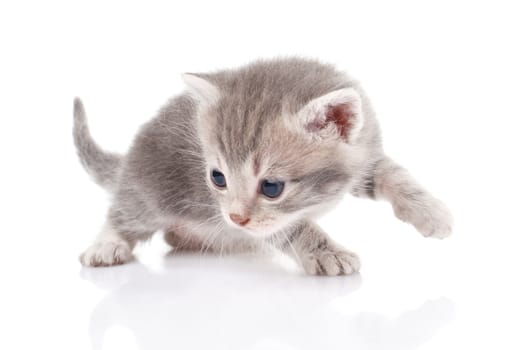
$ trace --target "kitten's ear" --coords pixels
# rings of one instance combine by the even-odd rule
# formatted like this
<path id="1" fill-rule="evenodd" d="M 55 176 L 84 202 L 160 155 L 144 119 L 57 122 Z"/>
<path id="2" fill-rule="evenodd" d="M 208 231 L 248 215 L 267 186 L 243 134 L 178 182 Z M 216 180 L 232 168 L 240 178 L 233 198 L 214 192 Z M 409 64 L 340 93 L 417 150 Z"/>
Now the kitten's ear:
<path id="1" fill-rule="evenodd" d="M 201 105 L 207 106 L 211 104 L 216 102 L 219 98 L 220 94 L 218 88 L 210 82 L 201 76 L 196 74 L 189 73 L 185 73 L 181 75 L 183 81 L 187 87 L 191 95 L 200 102 Z"/>
<path id="2" fill-rule="evenodd" d="M 317 135 L 336 135 L 345 142 L 352 143 L 356 138 L 363 125 L 363 119 L 360 96 L 356 90 L 352 88 L 345 88 L 336 90 L 312 100 L 299 111 L 298 115 L 306 132 Z"/>

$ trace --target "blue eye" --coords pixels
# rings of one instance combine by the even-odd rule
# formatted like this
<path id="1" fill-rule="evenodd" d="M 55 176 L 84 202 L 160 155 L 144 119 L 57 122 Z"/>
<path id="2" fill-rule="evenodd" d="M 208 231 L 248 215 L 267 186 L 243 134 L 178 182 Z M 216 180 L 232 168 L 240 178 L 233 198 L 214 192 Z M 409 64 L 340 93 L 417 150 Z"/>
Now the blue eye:
<path id="1" fill-rule="evenodd" d="M 222 188 L 226 187 L 226 180 L 224 174 L 217 170 L 212 170 L 211 175 L 212 182 L 217 186 Z"/>
<path id="2" fill-rule="evenodd" d="M 282 193 L 284 186 L 284 182 L 280 181 L 276 182 L 265 180 L 261 183 L 261 191 L 265 196 L 270 198 L 274 198 L 278 197 Z"/>

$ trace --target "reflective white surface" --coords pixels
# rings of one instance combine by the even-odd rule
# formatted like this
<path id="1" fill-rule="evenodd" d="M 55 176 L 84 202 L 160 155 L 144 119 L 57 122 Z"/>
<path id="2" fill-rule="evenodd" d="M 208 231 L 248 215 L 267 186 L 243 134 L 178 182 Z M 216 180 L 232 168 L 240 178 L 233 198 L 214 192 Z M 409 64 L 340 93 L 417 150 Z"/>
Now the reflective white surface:
<path id="1" fill-rule="evenodd" d="M 292 261 L 282 256 L 239 256 L 225 257 L 170 254 L 159 237 L 136 251 L 138 261 L 122 266 L 110 268 L 80 268 L 73 254 L 57 253 L 64 243 L 54 243 L 50 258 L 41 253 L 29 264 L 24 264 L 11 253 L 11 268 L 2 267 L 7 273 L 2 294 L 2 329 L 7 330 L 0 340 L 3 348 L 142 349 L 263 349 L 267 350 L 302 349 L 426 349 L 469 348 L 501 349 L 505 344 L 501 336 L 504 312 L 502 274 L 503 258 L 481 250 L 457 236 L 445 241 L 426 241 L 404 225 L 398 224 L 405 231 L 385 236 L 389 240 L 393 235 L 397 242 L 380 243 L 369 235 L 371 245 L 362 251 L 363 268 L 361 273 L 347 277 L 312 277 L 304 275 Z"/>
<path id="2" fill-rule="evenodd" d="M 288 2 L 184 1 L 139 2 L 49 1 L 0 2 L 0 243 L 0 349 L 140 349 L 301 350 L 310 349 L 423 350 L 444 349 L 505 349 L 504 224 L 504 103 L 505 59 L 503 6 L 500 2 L 400 1 L 332 1 Z M 254 58 L 298 54 L 334 62 L 360 79 L 373 101 L 383 129 L 385 150 L 454 210 L 456 226 L 453 236 L 443 241 L 424 239 L 411 227 L 396 220 L 388 204 L 349 198 L 320 221 L 322 226 L 339 243 L 360 254 L 363 266 L 360 275 L 334 278 L 306 277 L 291 260 L 281 256 L 173 256 L 158 236 L 135 251 L 138 261 L 116 268 L 82 269 L 76 259 L 99 231 L 108 206 L 105 194 L 87 178 L 76 158 L 71 136 L 71 110 L 74 95 L 83 97 L 93 135 L 104 148 L 124 152 L 139 126 L 153 115 L 163 101 L 182 90 L 179 74 L 240 65 Z"/>
<path id="3" fill-rule="evenodd" d="M 345 278 L 320 278 L 303 276 L 281 268 L 270 260 L 235 258 L 226 259 L 189 257 L 168 257 L 159 271 L 152 271 L 140 264 L 108 270 L 83 270 L 82 276 L 96 285 L 107 285 L 107 294 L 92 310 L 89 322 L 89 337 L 95 348 L 117 348 L 122 341 L 119 336 L 128 332 L 138 349 L 164 349 L 171 345 L 177 348 L 196 349 L 333 349 L 340 347 L 356 349 L 414 349 L 430 340 L 454 319 L 455 306 L 453 301 L 445 297 L 422 300 L 392 316 L 352 305 L 359 302 L 351 295 L 359 292 L 362 282 L 360 274 Z"/>

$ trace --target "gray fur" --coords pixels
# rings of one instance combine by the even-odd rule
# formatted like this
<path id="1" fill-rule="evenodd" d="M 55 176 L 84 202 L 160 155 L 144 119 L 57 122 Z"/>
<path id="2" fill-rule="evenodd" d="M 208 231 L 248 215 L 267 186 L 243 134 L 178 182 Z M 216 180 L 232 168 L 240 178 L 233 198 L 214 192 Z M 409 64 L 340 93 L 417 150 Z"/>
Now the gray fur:
<path id="1" fill-rule="evenodd" d="M 193 93 L 184 93 L 168 101 L 155 118 L 145 124 L 138 133 L 128 153 L 122 157 L 102 151 L 90 137 L 82 104 L 77 98 L 74 109 L 74 139 L 82 163 L 97 183 L 111 191 L 113 198 L 106 228 L 81 258 L 82 264 L 98 266 L 126 262 L 116 256 L 112 246 L 127 242 L 132 249 L 137 241 L 146 239 L 159 229 L 167 232 L 166 239 L 181 249 L 186 248 L 224 252 L 256 249 L 265 242 L 271 242 L 282 250 L 291 250 L 309 274 L 346 274 L 359 270 L 359 258 L 331 241 L 331 239 L 309 219 L 340 200 L 345 193 L 390 200 L 399 218 L 411 222 L 426 235 L 445 236 L 451 224 L 449 212 L 440 202 L 433 214 L 428 206 L 436 201 L 383 154 L 379 127 L 369 100 L 358 83 L 332 66 L 312 60 L 289 58 L 257 61 L 241 68 L 195 75 L 217 90 L 204 102 Z M 316 137 L 298 126 L 301 111 L 308 103 L 321 96 L 350 87 L 360 95 L 363 124 L 356 139 L 347 143 L 335 135 Z M 246 192 L 253 185 L 247 175 L 249 164 L 256 164 L 270 177 L 282 177 L 286 182 L 286 193 L 277 200 L 266 200 L 260 195 Z M 275 230 L 260 239 L 230 224 L 225 217 L 237 204 L 259 222 L 271 222 Z M 225 191 L 216 189 L 209 180 L 209 170 L 219 164 L 228 170 L 227 177 L 232 183 Z M 424 209 L 423 217 L 432 218 L 432 224 L 422 228 L 414 210 Z M 425 205 L 417 204 L 420 197 Z"/>
<path id="2" fill-rule="evenodd" d="M 74 103 L 74 125 L 73 130 L 74 142 L 82 165 L 99 185 L 111 189 L 117 182 L 118 173 L 121 166 L 121 157 L 117 154 L 107 152 L 101 149 L 92 138 L 90 134 L 83 104 L 79 98 L 75 98 Z"/>

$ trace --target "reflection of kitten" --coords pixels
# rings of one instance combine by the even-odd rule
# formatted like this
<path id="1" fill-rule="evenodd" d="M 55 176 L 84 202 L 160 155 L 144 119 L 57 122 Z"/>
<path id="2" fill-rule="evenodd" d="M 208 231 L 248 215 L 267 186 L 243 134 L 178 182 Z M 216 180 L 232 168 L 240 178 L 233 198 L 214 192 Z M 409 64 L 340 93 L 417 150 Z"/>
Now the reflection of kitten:
<path id="1" fill-rule="evenodd" d="M 74 138 L 81 161 L 96 182 L 109 190 L 114 196 L 106 224 L 94 243 L 81 255 L 81 263 L 90 266 L 105 266 L 124 263 L 132 259 L 132 249 L 138 241 L 147 239 L 158 229 L 164 230 L 167 241 L 177 249 L 228 252 L 255 250 L 268 243 L 295 256 L 309 274 L 348 274 L 358 270 L 360 265 L 358 257 L 332 241 L 311 219 L 337 203 L 345 193 L 390 201 L 397 217 L 414 225 L 423 235 L 442 238 L 450 234 L 452 222 L 450 213 L 442 203 L 433 197 L 411 178 L 407 171 L 383 154 L 379 128 L 368 99 L 357 82 L 330 66 L 309 60 L 293 58 L 256 62 L 242 68 L 209 74 L 185 74 L 183 78 L 189 91 L 170 100 L 150 122 L 143 126 L 128 153 L 122 156 L 103 151 L 90 137 L 82 103 L 76 98 L 74 108 Z"/>
<path id="2" fill-rule="evenodd" d="M 106 292 L 104 298 L 94 307 L 89 319 L 88 333 L 94 349 L 120 348 L 112 339 L 104 346 L 106 332 L 116 325 L 126 330 L 138 349 L 167 349 L 167 338 L 174 349 L 293 349 L 329 349 L 408 350 L 418 349 L 454 319 L 455 306 L 452 301 L 443 297 L 427 301 L 409 310 L 405 310 L 394 317 L 361 310 L 342 312 L 340 305 L 347 302 L 343 298 L 361 288 L 361 277 L 357 274 L 341 279 L 337 283 L 332 279 L 318 278 L 309 280 L 280 275 L 288 269 L 281 267 L 277 268 L 270 259 L 250 259 L 243 257 L 222 259 L 216 258 L 182 257 L 170 255 L 160 269 L 153 271 L 138 263 L 111 271 L 107 269 L 82 269 L 82 277 Z M 213 271 L 208 274 L 201 274 L 203 264 Z M 233 328 L 233 333 L 223 337 L 223 329 Z M 239 318 L 241 327 L 236 327 Z M 184 268 L 184 273 L 178 267 Z"/>

